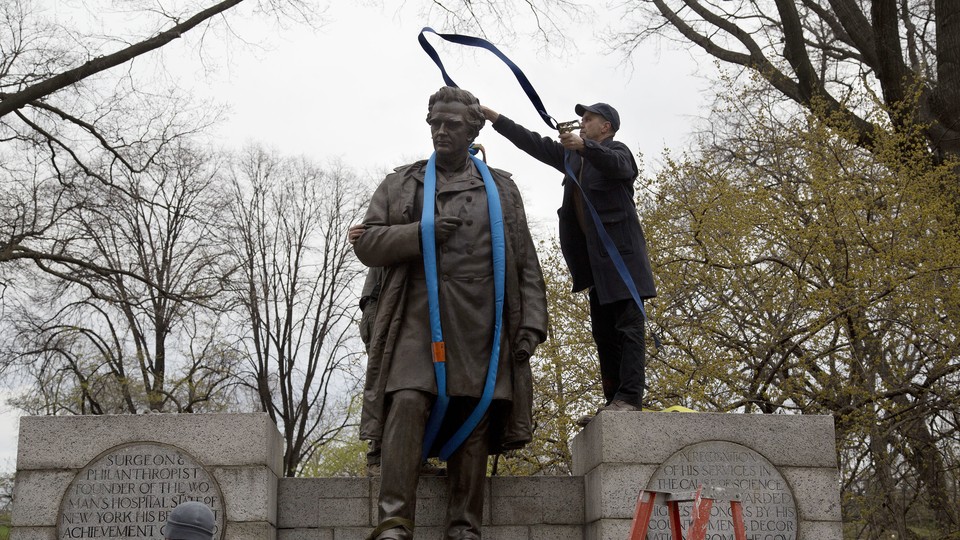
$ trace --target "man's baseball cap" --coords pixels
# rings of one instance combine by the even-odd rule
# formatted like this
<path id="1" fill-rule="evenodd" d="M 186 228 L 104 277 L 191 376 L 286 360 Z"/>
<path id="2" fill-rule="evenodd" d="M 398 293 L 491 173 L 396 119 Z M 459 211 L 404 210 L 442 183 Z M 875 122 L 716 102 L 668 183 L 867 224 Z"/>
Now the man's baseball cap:
<path id="1" fill-rule="evenodd" d="M 575 108 L 575 113 L 579 116 L 583 116 L 584 113 L 588 111 L 601 116 L 611 123 L 612 128 L 614 132 L 618 131 L 620 126 L 620 118 L 618 113 L 615 108 L 605 103 L 597 103 L 592 105 L 586 106 L 578 103 Z"/>
<path id="2" fill-rule="evenodd" d="M 178 504 L 168 516 L 163 532 L 164 537 L 170 540 L 212 540 L 215 530 L 215 518 L 212 510 L 205 504 L 195 501 L 189 501 Z"/>

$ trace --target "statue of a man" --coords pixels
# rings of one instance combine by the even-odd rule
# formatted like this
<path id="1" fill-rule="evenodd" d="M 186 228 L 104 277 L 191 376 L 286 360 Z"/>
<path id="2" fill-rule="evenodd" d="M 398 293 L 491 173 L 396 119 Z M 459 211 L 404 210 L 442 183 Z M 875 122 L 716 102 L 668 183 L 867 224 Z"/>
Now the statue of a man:
<path id="1" fill-rule="evenodd" d="M 436 455 L 476 410 L 486 389 L 493 398 L 478 424 L 448 458 L 449 503 L 447 512 L 446 539 L 479 539 L 488 455 L 525 445 L 531 438 L 532 377 L 528 359 L 546 336 L 547 313 L 543 277 L 518 189 L 507 172 L 489 168 L 495 190 L 488 189 L 478 164 L 470 157 L 469 148 L 485 123 L 479 102 L 471 93 L 446 86 L 430 97 L 427 117 L 435 152 L 435 192 L 423 193 L 430 163 L 421 161 L 395 169 L 377 188 L 364 219 L 365 230 L 354 242 L 355 253 L 366 266 L 383 267 L 383 280 L 371 338 L 360 438 L 382 442 L 382 457 L 379 526 L 372 536 L 377 539 L 413 539 L 416 492 L 427 426 L 438 392 L 425 266 L 421 238 L 431 237 L 420 230 L 425 197 L 434 199 L 436 285 L 446 362 L 445 394 L 450 401 L 434 444 L 425 454 Z M 494 238 L 499 226 L 491 222 L 489 207 L 498 200 L 502 213 L 502 236 L 504 240 L 502 321 L 500 325 L 499 354 L 493 353 L 496 332 Z M 496 365 L 496 378 L 485 381 L 492 365 Z M 496 201 L 487 200 L 496 191 Z"/>

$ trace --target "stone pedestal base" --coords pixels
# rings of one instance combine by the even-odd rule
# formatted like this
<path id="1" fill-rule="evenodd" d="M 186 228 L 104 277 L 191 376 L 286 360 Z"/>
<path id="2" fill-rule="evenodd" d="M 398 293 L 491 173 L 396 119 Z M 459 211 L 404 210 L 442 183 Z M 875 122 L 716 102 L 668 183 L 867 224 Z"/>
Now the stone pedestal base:
<path id="1" fill-rule="evenodd" d="M 274 540 L 276 536 L 278 478 L 282 475 L 282 440 L 274 424 L 266 414 L 149 414 L 57 417 L 22 417 L 20 423 L 11 540 L 57 540 L 58 519 L 65 493 L 79 472 L 107 451 L 131 443 L 155 443 L 181 449 L 194 458 L 214 477 L 221 493 L 226 521 L 224 538 L 231 540 Z M 117 508 L 109 500 L 128 491 L 123 485 L 140 486 L 135 478 L 116 481 L 122 485 L 111 490 L 89 493 L 90 506 L 76 509 L 89 512 L 104 511 L 116 514 L 130 511 L 135 518 L 138 508 Z M 125 526 L 124 520 L 111 516 L 109 525 Z"/>
<path id="2" fill-rule="evenodd" d="M 697 477 L 717 473 L 731 484 L 750 487 L 750 478 L 759 478 L 788 495 L 769 497 L 775 502 L 791 498 L 796 510 L 796 531 L 782 530 L 791 527 L 780 524 L 774 511 L 789 513 L 789 506 L 774 505 L 772 516 L 747 516 L 748 533 L 753 518 L 755 529 L 765 529 L 747 536 L 759 540 L 842 540 L 840 489 L 833 420 L 830 416 L 718 414 L 714 413 L 660 413 L 604 412 L 573 439 L 574 474 L 585 477 L 585 539 L 590 540 L 623 540 L 628 534 L 640 489 L 694 489 Z M 688 470 L 684 471 L 682 466 L 661 468 L 675 456 L 682 459 L 685 448 L 701 452 L 680 460 Z M 769 464 L 777 470 L 769 472 Z"/>
<path id="3" fill-rule="evenodd" d="M 744 505 L 750 540 L 842 540 L 840 493 L 832 417 L 819 416 L 757 415 L 692 413 L 603 412 L 573 439 L 574 475 L 569 477 L 497 477 L 488 479 L 484 516 L 484 538 L 500 540 L 623 540 L 628 535 L 638 494 L 643 489 L 675 491 L 690 488 L 697 483 L 727 483 L 743 489 L 749 499 Z M 29 417 L 21 418 L 11 540 L 59 540 L 57 532 L 65 493 L 77 482 L 79 471 L 90 477 L 91 463 L 102 463 L 119 447 L 133 443 L 168 445 L 187 453 L 214 478 L 222 498 L 225 526 L 223 540 L 362 540 L 376 524 L 376 503 L 380 479 L 354 478 L 282 479 L 282 439 L 266 414 L 177 415 L 153 414 L 137 416 Z M 440 538 L 446 505 L 445 477 L 421 479 L 417 516 L 417 538 Z M 710 538 L 727 538 L 724 526 L 719 524 Z M 670 538 L 660 532 L 652 532 L 650 538 Z"/>

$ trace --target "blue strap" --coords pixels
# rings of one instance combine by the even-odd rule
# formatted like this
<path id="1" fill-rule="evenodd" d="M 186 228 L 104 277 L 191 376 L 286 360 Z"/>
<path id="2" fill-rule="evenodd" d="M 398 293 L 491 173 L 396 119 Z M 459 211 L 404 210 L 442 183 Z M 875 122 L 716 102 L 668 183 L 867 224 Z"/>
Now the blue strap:
<path id="1" fill-rule="evenodd" d="M 433 60 L 440 70 L 445 82 L 448 86 L 457 87 L 456 83 L 448 75 L 435 49 L 428 42 L 424 34 L 430 32 L 448 41 L 463 45 L 487 49 L 498 57 L 511 69 L 524 91 L 545 123 L 552 129 L 557 129 L 557 121 L 547 113 L 541 99 L 521 69 L 494 45 L 488 41 L 481 38 L 456 34 L 441 34 L 429 27 L 424 27 L 418 37 L 418 41 L 423 49 Z"/>
<path id="2" fill-rule="evenodd" d="M 421 458 L 425 461 L 438 436 L 449 402 L 446 387 L 445 351 L 441 326 L 434 222 L 436 183 L 435 152 L 428 161 L 424 179 L 423 212 L 421 218 L 421 238 L 427 289 L 434 368 L 437 385 L 437 396 L 427 424 Z M 479 402 L 465 422 L 443 446 L 440 451 L 440 459 L 447 460 L 475 429 L 485 414 L 492 400 L 499 366 L 503 306 L 505 293 L 505 276 L 506 256 L 504 226 L 498 189 L 486 164 L 471 154 L 471 159 L 482 174 L 487 195 L 488 213 L 490 222 L 495 295 L 495 321 L 492 347 L 484 389 Z"/>
<path id="3" fill-rule="evenodd" d="M 495 323 L 491 354 L 483 392 L 479 402 L 466 421 L 440 450 L 440 459 L 447 460 L 475 429 L 485 414 L 492 400 L 498 371 L 500 352 L 502 319 L 505 291 L 505 268 L 506 264 L 504 227 L 501 204 L 497 187 L 486 164 L 474 156 L 470 157 L 481 173 L 487 194 L 488 212 L 491 228 L 492 253 L 494 276 L 495 298 Z"/>
<path id="4" fill-rule="evenodd" d="M 440 316 L 434 220 L 436 183 L 436 153 L 434 152 L 428 160 L 424 181 L 423 209 L 421 219 L 421 239 L 426 281 L 434 368 L 437 387 L 437 398 L 433 406 L 426 429 L 422 452 L 422 459 L 426 460 L 438 434 L 449 403 L 446 386 L 445 351 Z"/>

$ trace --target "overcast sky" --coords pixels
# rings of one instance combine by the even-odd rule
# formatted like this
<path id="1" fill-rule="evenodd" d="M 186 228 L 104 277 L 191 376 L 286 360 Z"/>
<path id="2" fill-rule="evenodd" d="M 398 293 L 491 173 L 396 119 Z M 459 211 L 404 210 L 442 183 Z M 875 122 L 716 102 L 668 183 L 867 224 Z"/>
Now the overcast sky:
<path id="1" fill-rule="evenodd" d="M 414 6 L 395 8 L 351 6 L 352 2 L 331 2 L 323 28 L 288 27 L 278 34 L 275 27 L 260 21 L 247 23 L 228 18 L 240 37 L 256 46 L 231 46 L 228 62 L 220 58 L 212 70 L 200 63 L 189 39 L 162 50 L 164 63 L 175 68 L 192 91 L 229 107 L 227 118 L 213 130 L 213 143 L 230 149 L 249 143 L 262 143 L 284 154 L 309 156 L 319 160 L 338 159 L 361 175 L 372 178 L 406 162 L 429 157 L 432 149 L 425 117 L 428 96 L 444 84 L 439 71 L 416 41 L 421 28 L 428 25 L 445 32 L 436 21 L 422 20 Z M 707 103 L 709 62 L 695 62 L 687 51 L 649 43 L 635 54 L 629 66 L 617 55 L 606 55 L 594 35 L 603 31 L 609 16 L 600 11 L 567 31 L 570 46 L 562 57 L 555 48 L 544 52 L 542 43 L 522 39 L 496 45 L 523 70 L 539 94 L 548 112 L 559 121 L 573 120 L 575 103 L 608 102 L 619 110 L 622 126 L 617 138 L 645 156 L 647 170 L 655 170 L 663 148 L 682 149 Z M 551 134 L 506 66 L 489 52 L 453 45 L 429 35 L 452 78 L 488 106 L 543 135 Z M 529 218 L 540 236 L 556 234 L 556 211 L 561 201 L 560 173 L 524 155 L 487 126 L 479 135 L 490 165 L 512 172 L 523 193 Z M 0 470 L 12 469 L 16 452 L 16 415 L 0 402 Z"/>

